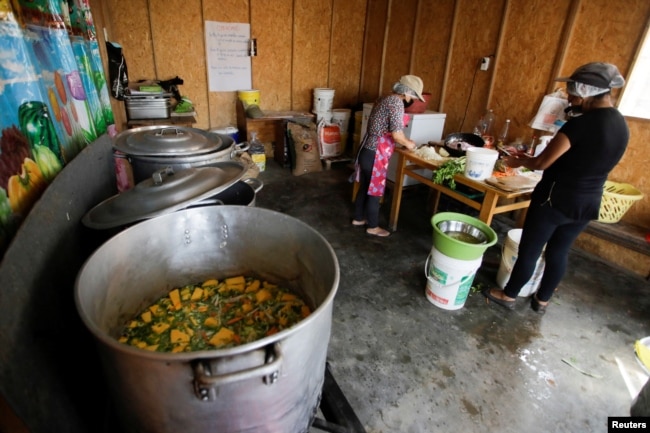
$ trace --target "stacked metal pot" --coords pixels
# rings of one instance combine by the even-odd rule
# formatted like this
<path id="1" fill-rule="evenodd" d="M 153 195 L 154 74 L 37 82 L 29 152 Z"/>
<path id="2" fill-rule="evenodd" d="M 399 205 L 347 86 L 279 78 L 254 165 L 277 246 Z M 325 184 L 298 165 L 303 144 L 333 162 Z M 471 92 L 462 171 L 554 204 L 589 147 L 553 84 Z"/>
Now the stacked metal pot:
<path id="1" fill-rule="evenodd" d="M 142 173 L 143 179 L 133 189 L 108 199 L 89 211 L 83 218 L 84 225 L 94 228 L 129 226 L 110 238 L 90 256 L 79 272 L 75 286 L 75 301 L 79 315 L 96 340 L 120 431 L 144 433 L 270 432 L 307 433 L 317 410 L 324 380 L 326 358 L 331 329 L 333 301 L 339 282 L 339 265 L 332 247 L 319 233 L 301 221 L 282 213 L 247 205 L 187 206 L 228 190 L 240 182 L 244 169 L 242 164 L 224 156 L 224 160 L 210 161 L 207 167 L 192 167 L 178 171 L 158 159 Z M 284 284 L 301 296 L 311 307 L 312 313 L 293 327 L 256 341 L 227 349 L 179 353 L 152 352 L 119 343 L 117 339 L 125 323 L 172 288 L 195 282 L 244 274 Z M 187 198 L 178 199 L 176 186 L 193 182 L 202 186 Z M 149 190 L 158 200 L 140 199 L 141 190 Z M 123 201 L 118 198 L 129 194 L 137 198 Z M 116 215 L 112 223 L 105 222 Z"/>

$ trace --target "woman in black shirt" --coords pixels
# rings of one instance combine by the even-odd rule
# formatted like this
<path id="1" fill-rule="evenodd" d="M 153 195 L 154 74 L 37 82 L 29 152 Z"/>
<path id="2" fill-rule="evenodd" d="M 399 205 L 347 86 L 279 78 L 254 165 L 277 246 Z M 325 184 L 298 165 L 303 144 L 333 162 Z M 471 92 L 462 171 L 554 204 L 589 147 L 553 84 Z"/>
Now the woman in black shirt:
<path id="1" fill-rule="evenodd" d="M 625 82 L 615 65 L 595 62 L 581 66 L 569 77 L 555 79 L 567 83 L 568 100 L 572 109 L 578 116 L 569 119 L 537 157 L 521 154 L 505 158 L 504 162 L 511 167 L 525 167 L 532 170 L 544 170 L 542 178 L 534 190 L 524 224 L 516 261 L 509 280 L 503 291 L 492 288 L 485 289 L 482 294 L 495 303 L 511 310 L 521 289 L 531 277 L 545 245 L 545 267 L 537 293 L 531 299 L 531 306 L 534 311 L 543 314 L 549 301 L 565 272 L 570 246 L 591 220 L 597 219 L 603 192 L 603 186 L 610 172 L 621 159 L 628 144 L 629 132 L 625 119 L 613 105 L 610 95 L 611 88 L 622 87 Z"/>

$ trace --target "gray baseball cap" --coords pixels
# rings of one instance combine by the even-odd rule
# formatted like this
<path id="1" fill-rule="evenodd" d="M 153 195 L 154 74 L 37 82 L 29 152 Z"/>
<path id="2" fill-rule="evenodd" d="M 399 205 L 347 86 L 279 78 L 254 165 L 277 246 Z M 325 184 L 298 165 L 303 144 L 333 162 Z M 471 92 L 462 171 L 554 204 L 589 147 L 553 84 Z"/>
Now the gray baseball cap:
<path id="1" fill-rule="evenodd" d="M 625 84 L 625 80 L 615 65 L 602 62 L 592 62 L 579 67 L 568 77 L 560 77 L 555 79 L 555 81 L 566 82 L 577 82 L 586 84 L 603 89 L 616 88 L 620 88 Z"/>

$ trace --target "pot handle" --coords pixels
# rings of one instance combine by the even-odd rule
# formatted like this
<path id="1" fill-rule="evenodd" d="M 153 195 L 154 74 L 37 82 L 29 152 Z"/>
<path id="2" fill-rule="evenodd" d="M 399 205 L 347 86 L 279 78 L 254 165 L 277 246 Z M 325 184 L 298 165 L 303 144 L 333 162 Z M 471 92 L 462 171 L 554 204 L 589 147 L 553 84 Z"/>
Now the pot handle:
<path id="1" fill-rule="evenodd" d="M 264 186 L 263 181 L 257 178 L 248 178 L 241 180 L 251 186 L 255 192 L 256 193 L 258 193 L 263 187 Z"/>
<path id="2" fill-rule="evenodd" d="M 235 144 L 235 148 L 236 152 L 241 153 L 245 152 L 245 151 L 249 150 L 250 146 L 251 145 L 247 142 L 241 142 L 243 143 Z"/>
<path id="3" fill-rule="evenodd" d="M 266 361 L 263 365 L 221 375 L 214 374 L 211 372 L 209 359 L 200 360 L 193 363 L 194 379 L 194 386 L 197 397 L 203 401 L 211 401 L 215 399 L 217 394 L 215 388 L 228 384 L 240 381 L 247 380 L 261 376 L 264 383 L 270 385 L 276 382 L 279 376 L 279 372 L 280 366 L 283 360 L 279 346 L 275 344 L 267 348 Z"/>

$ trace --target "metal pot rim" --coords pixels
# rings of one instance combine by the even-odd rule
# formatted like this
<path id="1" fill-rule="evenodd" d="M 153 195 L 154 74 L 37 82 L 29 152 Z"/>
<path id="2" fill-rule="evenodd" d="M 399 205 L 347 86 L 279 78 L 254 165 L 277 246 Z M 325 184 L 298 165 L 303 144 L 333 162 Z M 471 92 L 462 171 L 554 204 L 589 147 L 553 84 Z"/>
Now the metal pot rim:
<path id="1" fill-rule="evenodd" d="M 227 135 L 194 128 L 174 125 L 153 125 L 129 129 L 121 132 L 115 137 L 113 146 L 114 150 L 121 152 L 126 155 L 136 157 L 163 157 L 168 158 L 209 154 L 215 152 L 231 148 L 235 143 L 233 138 Z"/>

